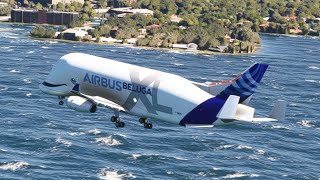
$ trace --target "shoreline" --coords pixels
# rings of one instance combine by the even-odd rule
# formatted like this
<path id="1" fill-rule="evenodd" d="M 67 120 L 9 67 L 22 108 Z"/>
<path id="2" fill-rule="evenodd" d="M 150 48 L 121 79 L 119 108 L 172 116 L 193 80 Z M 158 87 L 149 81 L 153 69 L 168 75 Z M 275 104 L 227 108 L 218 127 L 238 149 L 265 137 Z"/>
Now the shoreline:
<path id="1" fill-rule="evenodd" d="M 121 47 L 128 47 L 147 50 L 168 51 L 166 52 L 175 51 L 181 53 L 201 54 L 204 55 L 247 55 L 256 54 L 257 50 L 253 53 L 223 53 L 206 50 L 188 50 L 173 48 L 152 47 L 146 46 L 138 46 L 130 44 L 112 43 L 99 43 L 91 41 L 91 42 L 76 41 L 61 39 L 42 38 L 32 37 L 30 34 L 29 36 L 30 38 L 38 40 L 47 41 L 45 40 L 53 41 L 69 43 L 91 44 L 104 45 L 116 46 Z M 260 46 L 257 46 L 256 49 L 260 49 L 261 48 L 261 44 Z"/>

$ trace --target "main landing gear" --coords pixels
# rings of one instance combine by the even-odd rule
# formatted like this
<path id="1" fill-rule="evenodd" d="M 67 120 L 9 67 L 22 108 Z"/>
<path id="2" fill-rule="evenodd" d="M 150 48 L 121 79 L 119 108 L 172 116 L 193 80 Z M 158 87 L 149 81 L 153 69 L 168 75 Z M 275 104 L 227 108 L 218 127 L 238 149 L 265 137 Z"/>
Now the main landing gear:
<path id="1" fill-rule="evenodd" d="M 144 128 L 148 129 L 152 129 L 153 126 L 151 122 L 150 124 L 146 118 L 140 118 L 139 121 L 142 125 L 142 122 L 144 124 Z"/>
<path id="2" fill-rule="evenodd" d="M 59 105 L 63 105 L 64 103 L 64 101 L 65 97 L 63 96 L 58 96 L 59 101 Z"/>
<path id="3" fill-rule="evenodd" d="M 117 116 L 112 116 L 111 119 L 112 122 L 114 122 L 116 127 L 119 128 L 123 128 L 125 125 L 125 123 L 121 121 L 119 117 Z"/>

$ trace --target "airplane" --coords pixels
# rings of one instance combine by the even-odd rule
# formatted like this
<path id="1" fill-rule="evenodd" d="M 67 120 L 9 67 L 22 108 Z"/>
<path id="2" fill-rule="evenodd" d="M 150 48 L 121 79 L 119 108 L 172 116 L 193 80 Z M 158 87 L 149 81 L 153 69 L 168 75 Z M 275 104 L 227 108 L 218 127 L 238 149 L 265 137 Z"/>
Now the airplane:
<path id="1" fill-rule="evenodd" d="M 149 119 L 156 119 L 191 128 L 204 127 L 212 127 L 216 125 L 226 124 L 238 122 L 251 123 L 269 122 L 283 120 L 285 116 L 286 102 L 282 100 L 276 102 L 269 116 L 264 118 L 258 118 L 254 117 L 255 108 L 247 106 L 268 67 L 268 64 L 256 63 L 233 79 L 221 82 L 211 83 L 204 83 L 194 82 L 177 75 L 104 58 L 82 53 L 71 53 L 65 55 L 59 59 L 50 72 L 43 83 L 39 85 L 40 90 L 45 93 L 51 95 L 58 96 L 60 106 L 66 103 L 67 107 L 77 111 L 95 113 L 98 108 L 103 107 L 113 110 L 114 114 L 111 118 L 116 127 L 122 128 L 126 125 L 120 118 L 120 112 L 125 113 L 139 117 L 139 122 L 143 124 L 144 128 L 151 129 L 153 126 Z"/>

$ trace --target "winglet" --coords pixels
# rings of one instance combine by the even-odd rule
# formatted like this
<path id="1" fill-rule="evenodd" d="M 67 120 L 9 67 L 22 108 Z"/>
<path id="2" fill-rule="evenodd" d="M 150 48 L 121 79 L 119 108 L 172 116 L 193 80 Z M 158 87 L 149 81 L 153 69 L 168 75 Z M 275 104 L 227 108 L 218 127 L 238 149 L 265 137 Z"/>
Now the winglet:
<path id="1" fill-rule="evenodd" d="M 72 90 L 73 91 L 79 92 L 80 90 L 80 85 L 79 84 L 75 84 L 75 85 Z"/>
<path id="2" fill-rule="evenodd" d="M 269 117 L 277 120 L 280 121 L 284 120 L 285 118 L 286 107 L 287 105 L 286 101 L 282 100 L 277 100 L 275 104 L 269 116 Z"/>

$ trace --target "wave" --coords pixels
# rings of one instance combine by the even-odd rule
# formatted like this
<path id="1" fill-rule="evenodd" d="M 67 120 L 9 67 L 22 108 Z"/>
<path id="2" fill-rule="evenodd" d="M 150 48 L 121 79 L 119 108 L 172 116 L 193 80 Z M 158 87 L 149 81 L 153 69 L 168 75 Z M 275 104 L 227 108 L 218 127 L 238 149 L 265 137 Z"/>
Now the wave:
<path id="1" fill-rule="evenodd" d="M 316 66 L 311 66 L 307 68 L 314 70 L 319 70 L 320 68 Z"/>
<path id="2" fill-rule="evenodd" d="M 273 125 L 272 124 L 271 129 L 277 129 L 290 130 L 290 128 L 283 126 L 277 125 Z"/>
<path id="3" fill-rule="evenodd" d="M 28 51 L 27 54 L 32 54 L 36 51 Z"/>
<path id="4" fill-rule="evenodd" d="M 97 129 L 92 129 L 94 130 L 89 130 L 88 133 L 91 134 L 95 135 L 100 134 L 101 134 L 101 131 Z"/>
<path id="5" fill-rule="evenodd" d="M 309 127 L 308 128 L 316 126 L 310 121 L 308 120 L 302 120 L 298 122 L 297 123 L 305 127 Z"/>
<path id="6" fill-rule="evenodd" d="M 31 97 L 32 96 L 32 92 L 31 94 L 30 92 L 26 94 L 27 97 Z"/>
<path id="7" fill-rule="evenodd" d="M 259 175 L 255 174 L 250 174 L 238 172 L 237 172 L 233 174 L 229 174 L 220 178 L 225 179 L 232 179 L 246 177 L 259 177 Z"/>
<path id="8" fill-rule="evenodd" d="M 0 163 L 0 170 L 8 170 L 15 171 L 19 169 L 27 168 L 30 165 L 26 162 L 22 161 L 17 161 L 19 162 L 4 163 Z"/>
<path id="9" fill-rule="evenodd" d="M 68 134 L 72 136 L 77 136 L 84 135 L 86 133 L 82 132 L 69 132 Z"/>
<path id="10" fill-rule="evenodd" d="M 98 174 L 98 177 L 101 179 L 110 180 L 114 180 L 131 179 L 135 179 L 136 177 L 131 174 L 133 173 L 127 172 L 129 173 L 125 172 L 124 172 L 108 168 L 106 168 L 102 169 Z"/>
<path id="11" fill-rule="evenodd" d="M 122 145 L 122 143 L 116 139 L 111 135 L 107 137 L 97 138 L 96 137 L 95 142 L 99 143 L 99 145 L 115 146 Z"/>
<path id="12" fill-rule="evenodd" d="M 9 89 L 9 87 L 5 85 L 0 85 L 0 91 L 5 91 Z"/>
<path id="13" fill-rule="evenodd" d="M 58 144 L 62 144 L 68 147 L 69 147 L 73 144 L 72 143 L 60 137 L 59 136 L 56 140 L 57 145 Z"/>
<path id="14" fill-rule="evenodd" d="M 250 146 L 240 145 L 235 148 L 237 149 L 252 149 L 254 148 Z"/>
<path id="15" fill-rule="evenodd" d="M 28 84 L 32 83 L 33 82 L 29 79 L 23 79 L 23 83 L 24 82 Z"/>
<path id="16" fill-rule="evenodd" d="M 10 70 L 11 73 L 20 73 L 20 70 L 12 69 L 14 70 Z"/>

